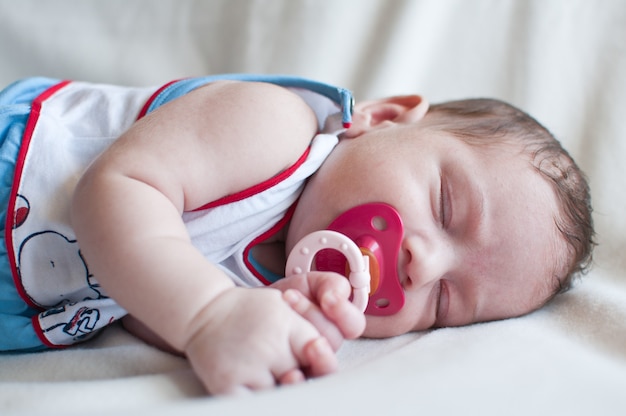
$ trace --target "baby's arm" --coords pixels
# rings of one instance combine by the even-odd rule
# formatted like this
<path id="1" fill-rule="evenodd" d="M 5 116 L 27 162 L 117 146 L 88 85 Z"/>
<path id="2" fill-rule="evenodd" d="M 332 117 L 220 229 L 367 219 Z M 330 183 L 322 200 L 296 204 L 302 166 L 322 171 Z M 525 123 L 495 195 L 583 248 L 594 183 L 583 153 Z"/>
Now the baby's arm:
<path id="1" fill-rule="evenodd" d="M 226 391 L 247 384 L 254 388 L 267 385 L 269 374 L 279 380 L 285 365 L 299 367 L 314 366 L 313 373 L 322 374 L 332 367 L 332 358 L 327 354 L 318 362 L 309 362 L 303 351 L 306 345 L 318 343 L 319 333 L 315 328 L 291 309 L 274 290 L 261 291 L 235 288 L 231 280 L 218 268 L 208 262 L 191 244 L 180 214 L 270 178 L 293 163 L 303 152 L 318 127 L 313 113 L 298 97 L 281 88 L 265 84 L 241 83 L 220 83 L 201 88 L 167 104 L 140 120 L 92 164 L 79 183 L 74 196 L 72 218 L 82 253 L 95 276 L 110 296 L 175 349 L 186 352 L 204 384 L 215 392 Z M 212 374 L 229 371 L 227 366 L 240 367 L 242 350 L 232 346 L 235 342 L 241 344 L 247 356 L 257 356 L 265 367 L 264 383 L 251 382 L 243 376 L 239 379 L 215 380 Z M 247 326 L 260 320 L 279 328 L 270 335 L 279 337 L 274 340 L 259 331 L 247 333 Z M 230 311 L 240 311 L 231 315 L 241 321 L 225 326 L 220 314 L 228 315 Z M 264 342 L 275 345 L 273 351 L 257 351 Z M 270 310 L 268 320 L 261 320 L 266 310 Z M 276 311 L 283 313 L 282 320 L 277 318 Z M 241 302 L 249 307 L 239 308 Z"/>

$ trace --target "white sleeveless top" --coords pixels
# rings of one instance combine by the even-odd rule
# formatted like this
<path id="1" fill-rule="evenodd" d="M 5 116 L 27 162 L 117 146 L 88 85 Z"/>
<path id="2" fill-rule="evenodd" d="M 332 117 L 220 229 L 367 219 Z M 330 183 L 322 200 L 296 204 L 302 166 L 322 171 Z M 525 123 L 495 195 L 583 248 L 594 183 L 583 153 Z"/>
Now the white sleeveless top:
<path id="1" fill-rule="evenodd" d="M 28 305 L 44 310 L 33 319 L 34 328 L 44 343 L 50 346 L 69 345 L 87 338 L 99 329 L 124 316 L 126 312 L 104 293 L 82 256 L 69 221 L 69 206 L 75 185 L 88 165 L 140 117 L 163 104 L 219 77 L 205 77 L 174 82 L 160 88 L 132 88 L 64 81 L 48 90 L 34 101 L 17 162 L 12 195 L 7 212 L 12 226 L 6 236 L 8 252 L 18 290 Z M 341 129 L 342 104 L 335 102 L 344 98 L 347 91 L 297 78 L 260 78 L 286 86 L 297 85 L 294 89 L 315 111 L 322 133 L 314 137 L 309 148 L 292 167 L 269 180 L 241 192 L 210 203 L 197 210 L 182 215 L 194 246 L 200 250 L 208 260 L 218 265 L 239 285 L 256 286 L 270 283 L 272 279 L 256 268 L 249 254 L 252 247 L 277 232 L 288 219 L 307 178 L 318 169 L 337 143 L 336 133 Z M 227 79 L 239 79 L 229 75 Z M 322 90 L 322 94 L 310 90 Z"/>

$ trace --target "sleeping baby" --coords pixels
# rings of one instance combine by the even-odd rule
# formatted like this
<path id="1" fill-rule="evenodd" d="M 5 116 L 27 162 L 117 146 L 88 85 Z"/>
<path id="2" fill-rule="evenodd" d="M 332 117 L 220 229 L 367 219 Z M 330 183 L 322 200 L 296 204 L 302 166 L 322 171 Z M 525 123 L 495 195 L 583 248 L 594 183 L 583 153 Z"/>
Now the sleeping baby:
<path id="1" fill-rule="evenodd" d="M 589 190 L 583 173 L 557 140 L 533 118 L 507 103 L 491 99 L 468 99 L 432 105 L 418 95 L 394 96 L 354 104 L 350 91 L 300 77 L 235 75 L 183 79 L 158 88 L 134 88 L 37 78 L 16 82 L 0 93 L 0 144 L 5 244 L 0 255 L 0 349 L 7 352 L 32 351 L 68 346 L 86 340 L 111 323 L 122 319 L 126 328 L 144 340 L 187 357 L 208 392 L 219 394 L 261 389 L 327 374 L 337 370 L 336 352 L 343 340 L 361 337 L 390 337 L 408 332 L 516 317 L 532 312 L 569 287 L 574 277 L 588 268 L 594 243 Z M 298 243 L 322 229 L 340 233 L 361 249 L 369 277 L 364 306 L 355 305 L 349 277 L 353 271 L 343 255 L 328 248 L 319 252 L 310 268 L 285 269 L 290 253 L 302 251 Z"/>

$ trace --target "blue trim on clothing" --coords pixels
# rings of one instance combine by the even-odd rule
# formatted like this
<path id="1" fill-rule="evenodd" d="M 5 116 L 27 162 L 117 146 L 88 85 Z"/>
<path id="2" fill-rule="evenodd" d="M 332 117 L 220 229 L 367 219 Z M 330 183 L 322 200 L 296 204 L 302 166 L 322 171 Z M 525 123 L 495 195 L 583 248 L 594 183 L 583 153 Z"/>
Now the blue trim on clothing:
<path id="1" fill-rule="evenodd" d="M 262 275 L 264 279 L 271 283 L 274 283 L 283 278 L 284 276 L 275 273 L 265 267 L 254 258 L 251 251 L 248 255 L 248 260 L 250 264 L 254 267 L 254 269 Z"/>
<path id="2" fill-rule="evenodd" d="M 15 351 L 33 351 L 47 349 L 37 336 L 32 325 L 31 318 L 39 312 L 28 306 L 20 296 L 15 286 L 7 253 L 6 242 L 4 236 L 6 222 L 7 208 L 13 184 L 15 165 L 21 144 L 24 130 L 30 114 L 32 101 L 39 95 L 60 81 L 46 78 L 32 78 L 15 82 L 0 92 L 0 231 L 2 235 L 2 243 L 0 243 L 0 352 Z"/>
<path id="3" fill-rule="evenodd" d="M 307 89 L 327 97 L 340 105 L 342 109 L 342 121 L 346 127 L 351 123 L 354 103 L 352 94 L 349 90 L 342 88 L 296 76 L 274 75 L 240 74 L 225 74 L 221 75 L 214 75 L 196 78 L 184 79 L 174 83 L 165 88 L 153 101 L 148 108 L 147 114 L 172 99 L 180 97 L 193 90 L 210 82 L 227 80 L 253 82 L 263 82 L 275 84 L 284 87 L 302 88 Z"/>

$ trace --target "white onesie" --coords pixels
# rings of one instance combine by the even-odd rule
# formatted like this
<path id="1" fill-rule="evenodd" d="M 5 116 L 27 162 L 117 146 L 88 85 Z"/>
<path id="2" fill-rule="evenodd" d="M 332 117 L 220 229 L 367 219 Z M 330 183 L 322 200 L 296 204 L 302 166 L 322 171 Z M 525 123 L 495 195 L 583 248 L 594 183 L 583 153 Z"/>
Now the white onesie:
<path id="1" fill-rule="evenodd" d="M 69 345 L 87 338 L 103 327 L 125 315 L 125 311 L 104 293 L 82 256 L 69 221 L 69 206 L 74 188 L 86 166 L 113 142 L 139 118 L 163 104 L 207 83 L 222 79 L 237 79 L 275 83 L 290 88 L 307 102 L 318 116 L 320 134 L 314 137 L 309 148 L 295 164 L 271 179 L 243 191 L 209 203 L 197 210 L 182 214 L 193 244 L 207 259 L 221 267 L 238 285 L 255 286 L 271 283 L 275 278 L 256 266 L 250 255 L 251 248 L 271 236 L 288 220 L 306 181 L 321 165 L 337 143 L 337 134 L 351 109 L 351 97 L 349 91 L 294 77 L 260 77 L 248 75 L 225 75 L 175 81 L 160 88 L 133 88 L 65 81 L 58 83 L 34 100 L 17 161 L 13 190 L 9 202 L 6 238 L 8 254 L 18 292 L 30 306 L 42 310 L 32 320 L 35 331 L 44 344 L 50 346 Z"/>

